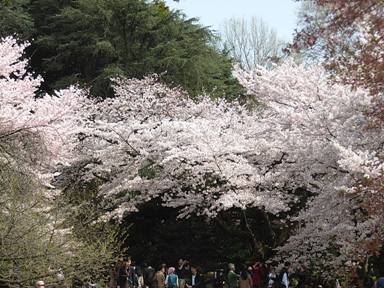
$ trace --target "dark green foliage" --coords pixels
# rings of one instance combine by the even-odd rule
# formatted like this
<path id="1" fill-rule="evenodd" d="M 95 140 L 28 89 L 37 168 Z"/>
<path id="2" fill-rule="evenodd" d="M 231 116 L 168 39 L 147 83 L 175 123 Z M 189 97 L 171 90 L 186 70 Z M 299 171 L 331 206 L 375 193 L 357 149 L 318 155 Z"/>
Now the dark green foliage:
<path id="1" fill-rule="evenodd" d="M 27 8 L 29 4 L 30 0 L 2 0 L 0 3 L 0 37 L 4 37 L 12 35 L 17 35 L 22 38 L 26 39 L 33 34 L 34 28 L 34 23 L 31 15 L 27 12 Z"/>
<path id="2" fill-rule="evenodd" d="M 158 198 L 141 206 L 138 212 L 125 217 L 122 227 L 129 225 L 129 237 L 126 241 L 126 245 L 129 249 L 130 254 L 139 262 L 148 262 L 155 266 L 164 262 L 170 265 L 176 264 L 177 259 L 185 257 L 196 263 L 208 269 L 215 268 L 222 263 L 231 262 L 242 263 L 256 259 L 268 259 L 274 247 L 275 230 L 278 231 L 280 227 L 270 222 L 267 215 L 258 209 L 248 209 L 246 215 L 240 210 L 233 210 L 221 213 L 217 218 L 209 220 L 203 217 L 192 216 L 187 219 L 177 219 L 178 210 L 162 207 Z M 248 230 L 247 223 L 253 228 Z"/>
<path id="3" fill-rule="evenodd" d="M 3 7 L 0 12 L 13 19 L 5 23 L 1 17 L 0 24 L 4 28 L 0 31 L 2 35 L 8 35 L 14 31 L 20 34 L 24 39 L 33 40 L 27 56 L 31 58 L 32 69 L 44 77 L 43 91 L 51 91 L 74 83 L 87 84 L 95 96 L 110 97 L 112 93 L 109 78 L 118 75 L 140 78 L 148 74 L 157 73 L 162 75 L 162 79 L 171 85 L 181 86 L 189 92 L 192 97 L 205 92 L 209 93 L 216 97 L 236 98 L 244 92 L 231 73 L 232 64 L 228 57 L 218 52 L 211 43 L 214 37 L 210 30 L 197 24 L 195 19 L 187 19 L 179 12 L 170 11 L 163 1 L 123 0 L 16 0 Z"/>

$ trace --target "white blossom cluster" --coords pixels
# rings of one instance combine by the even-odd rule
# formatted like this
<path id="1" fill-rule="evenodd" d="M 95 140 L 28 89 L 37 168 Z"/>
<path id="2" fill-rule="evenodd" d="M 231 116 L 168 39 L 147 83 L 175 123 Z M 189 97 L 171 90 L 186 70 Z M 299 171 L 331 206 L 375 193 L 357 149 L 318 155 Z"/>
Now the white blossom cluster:
<path id="1" fill-rule="evenodd" d="M 84 108 L 89 105 L 84 92 L 73 87 L 36 99 L 35 93 L 41 82 L 42 77 L 34 77 L 26 72 L 26 61 L 20 59 L 27 44 L 18 44 L 14 38 L 9 38 L 0 39 L 0 135 L 3 143 L 9 142 L 13 149 L 21 155 L 29 143 L 23 142 L 23 135 L 28 134 L 28 141 L 34 139 L 39 142 L 39 148 L 46 148 L 44 155 L 36 151 L 32 151 L 30 160 L 35 163 L 44 161 L 39 157 L 49 158 L 49 162 L 54 163 L 63 162 L 68 163 L 72 158 L 71 150 L 76 146 L 76 136 L 86 117 Z"/>
<path id="2" fill-rule="evenodd" d="M 362 247 L 371 241 L 383 236 L 382 225 L 384 218 L 378 204 L 383 202 L 383 189 L 371 183 L 382 183 L 383 175 L 383 152 L 384 134 L 381 127 L 372 124 L 371 116 L 377 102 L 364 90 L 353 91 L 347 86 L 329 84 L 323 70 L 319 68 L 307 68 L 290 63 L 286 63 L 271 71 L 261 70 L 250 73 L 236 70 L 236 75 L 244 86 L 267 106 L 265 110 L 269 115 L 266 119 L 271 123 L 270 141 L 281 139 L 279 149 L 287 154 L 286 162 L 292 164 L 280 166 L 296 185 L 301 185 L 316 195 L 308 204 L 305 210 L 292 220 L 297 221 L 297 230 L 289 240 L 279 251 L 282 257 L 289 257 L 292 263 L 300 261 L 308 266 L 317 263 L 319 272 L 325 274 L 336 268 L 344 268 L 346 262 L 359 260 L 368 252 Z M 275 180 L 280 183 L 285 180 L 280 177 Z M 369 209 L 373 204 L 376 209 Z"/>
<path id="3" fill-rule="evenodd" d="M 280 252 L 289 254 L 292 260 L 300 259 L 306 261 L 316 259 L 328 266 L 341 266 L 356 253 L 358 245 L 376 234 L 384 216 L 379 213 L 367 213 L 363 204 L 383 198 L 378 185 L 373 185 L 377 179 L 383 179 L 383 152 L 384 134 L 380 126 L 372 126 L 371 116 L 376 102 L 365 90 L 351 90 L 348 86 L 328 84 L 325 72 L 319 67 L 308 68 L 288 62 L 271 70 L 261 69 L 249 73 L 235 68 L 234 74 L 240 82 L 261 105 L 251 111 L 239 104 L 212 100 L 206 95 L 192 101 L 181 89 L 166 87 L 154 75 L 141 79 L 115 79 L 115 98 L 93 101 L 87 99 L 87 93 L 73 87 L 35 100 L 34 93 L 41 80 L 25 73 L 25 62 L 18 60 L 24 47 L 11 38 L 5 38 L 0 44 L 0 137 L 8 137 L 20 131 L 27 131 L 37 136 L 47 148 L 52 164 L 66 164 L 83 182 L 97 180 L 100 185 L 100 194 L 110 205 L 104 218 L 121 217 L 128 212 L 136 211 L 140 204 L 155 198 L 161 198 L 164 206 L 179 208 L 181 218 L 194 214 L 215 217 L 218 212 L 235 207 L 243 209 L 254 206 L 273 214 L 289 210 L 296 190 L 303 188 L 315 195 L 295 218 L 297 230 Z M 23 150 L 25 142 L 13 142 Z M 50 176 L 65 177 L 56 171 Z"/>
<path id="4" fill-rule="evenodd" d="M 272 176 L 266 169 L 281 153 L 273 148 L 270 143 L 257 135 L 263 135 L 268 127 L 261 123 L 257 125 L 260 117 L 258 113 L 250 113 L 237 104 L 229 104 L 223 101 L 214 101 L 207 97 L 193 101 L 178 89 L 171 89 L 158 82 L 157 77 L 153 76 L 140 80 L 116 79 L 116 97 L 102 101 L 93 106 L 95 117 L 88 134 L 81 143 L 83 153 L 89 153 L 100 161 L 87 165 L 84 177 L 88 179 L 98 175 L 108 175 L 109 181 L 102 186 L 102 192 L 109 197 L 115 197 L 118 207 L 111 215 L 122 216 L 125 211 L 135 211 L 138 204 L 161 196 L 165 206 L 181 208 L 180 217 L 186 217 L 193 213 L 214 217 L 218 211 L 235 207 L 245 208 L 249 206 L 263 207 L 272 214 L 289 208 L 283 195 L 271 184 Z M 257 161 L 266 165 L 255 165 Z"/>

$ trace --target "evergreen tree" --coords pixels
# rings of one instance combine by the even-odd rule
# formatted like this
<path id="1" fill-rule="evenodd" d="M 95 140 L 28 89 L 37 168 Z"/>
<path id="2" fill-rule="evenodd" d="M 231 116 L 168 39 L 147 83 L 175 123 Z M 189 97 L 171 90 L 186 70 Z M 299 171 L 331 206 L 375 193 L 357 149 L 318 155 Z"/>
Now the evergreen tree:
<path id="1" fill-rule="evenodd" d="M 196 23 L 196 19 L 188 19 L 178 11 L 171 11 L 163 1 L 121 0 L 14 0 L 3 13 L 7 13 L 12 8 L 18 15 L 12 23 L 1 31 L 3 35 L 21 31 L 22 39 L 33 40 L 27 54 L 31 59 L 32 70 L 44 76 L 45 81 L 41 90 L 50 92 L 54 89 L 60 89 L 74 83 L 84 84 L 90 87 L 93 95 L 107 97 L 113 95 L 109 79 L 117 75 L 140 78 L 151 73 L 161 74 L 164 81 L 171 85 L 181 86 L 193 96 L 206 92 L 214 96 L 234 98 L 242 94 L 242 90 L 231 74 L 232 64 L 228 57 L 220 53 L 210 44 L 215 37 L 210 30 Z M 30 21 L 25 23 L 20 20 L 22 16 Z M 0 27 L 4 21 L 0 20 Z M 23 27 L 28 24 L 29 29 Z"/>
<path id="2" fill-rule="evenodd" d="M 27 8 L 31 0 L 2 0 L 0 3 L 0 37 L 4 37 L 9 36 L 15 34 L 22 38 L 26 39 L 32 35 L 34 27 L 34 23 L 31 15 L 27 12 Z"/>

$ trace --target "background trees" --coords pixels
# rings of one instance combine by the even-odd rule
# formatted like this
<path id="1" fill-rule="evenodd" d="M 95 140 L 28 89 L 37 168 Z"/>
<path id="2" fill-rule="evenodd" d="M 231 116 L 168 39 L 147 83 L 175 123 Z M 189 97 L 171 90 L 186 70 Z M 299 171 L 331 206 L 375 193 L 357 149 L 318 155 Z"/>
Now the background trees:
<path id="1" fill-rule="evenodd" d="M 205 91 L 217 96 L 222 96 L 232 99 L 241 95 L 242 90 L 231 74 L 231 61 L 209 44 L 214 36 L 208 29 L 201 26 L 193 19 L 187 19 L 182 13 L 172 11 L 161 1 L 148 2 L 139 0 L 92 1 L 85 0 L 74 1 L 57 1 L 27 0 L 13 2 L 0 10 L 6 15 L 18 14 L 12 21 L 5 22 L 8 18 L 2 18 L 0 37 L 22 32 L 21 35 L 32 43 L 26 54 L 31 58 L 31 68 L 44 77 L 45 81 L 42 85 L 42 90 L 50 92 L 54 89 L 60 89 L 75 83 L 85 84 L 91 87 L 92 94 L 96 96 L 109 97 L 113 92 L 110 86 L 109 78 L 118 75 L 139 78 L 152 73 L 158 73 L 169 85 L 176 86 L 180 85 L 193 96 Z"/>
<path id="2" fill-rule="evenodd" d="M 384 10 L 382 1 L 326 1 L 321 0 L 317 1 L 302 1 L 312 3 L 313 7 L 318 7 L 305 15 L 302 28 L 297 33 L 293 44 L 290 48 L 297 49 L 303 49 L 315 47 L 321 48 L 326 66 L 332 72 L 335 80 L 355 86 L 361 86 L 369 89 L 374 93 L 383 92 L 383 57 L 384 45 L 383 34 L 384 36 L 383 17 Z M 312 11 L 322 11 L 319 13 Z"/>
<path id="3" fill-rule="evenodd" d="M 350 84 L 353 88 L 362 87 L 367 88 L 375 98 L 374 107 L 370 112 L 370 124 L 366 126 L 368 130 L 375 129 L 381 130 L 382 124 L 383 98 L 382 100 L 383 84 L 382 62 L 383 54 L 383 4 L 379 1 L 330 1 L 302 1 L 304 6 L 308 5 L 314 9 L 305 9 L 302 25 L 296 34 L 294 42 L 291 46 L 294 50 L 314 55 L 320 55 L 320 60 L 331 74 L 332 81 Z M 358 188 L 349 193 L 352 198 L 359 199 L 352 210 L 354 226 L 359 226 L 359 219 L 368 219 L 377 217 L 375 203 L 383 203 L 380 198 L 373 200 L 371 193 L 365 194 L 373 187 L 373 191 L 377 191 L 378 195 L 382 195 L 383 190 L 382 177 L 372 179 L 358 180 Z M 360 239 L 356 243 L 360 251 L 364 251 L 359 260 L 367 263 L 374 259 L 383 245 L 382 234 L 382 229 L 375 229 L 366 235 L 366 239 L 362 240 L 363 234 L 356 232 L 353 238 Z M 365 269 L 358 269 L 353 263 L 349 267 L 351 271 L 359 270 L 359 276 L 370 274 L 374 276 L 373 268 Z M 382 147 L 377 147 L 377 159 L 382 159 Z"/>
<path id="4" fill-rule="evenodd" d="M 57 274 L 64 273 L 65 281 L 69 283 L 104 279 L 110 265 L 121 247 L 114 236 L 114 231 L 109 229 L 108 225 L 99 225 L 95 222 L 84 225 L 82 231 L 73 231 L 74 223 L 68 215 L 68 206 L 61 200 L 60 193 L 49 184 L 57 164 L 66 165 L 71 161 L 71 150 L 76 141 L 78 131 L 76 127 L 81 125 L 82 117 L 87 117 L 84 105 L 87 101 L 83 93 L 74 88 L 59 92 L 52 96 L 46 95 L 42 98 L 36 99 L 34 94 L 42 78 L 35 78 L 26 72 L 26 61 L 19 60 L 26 45 L 18 45 L 13 38 L 5 38 L 0 41 L 0 201 L 0 282 L 6 285 L 32 286 L 36 279 L 44 279 L 53 284 L 58 282 Z M 91 232 L 98 230 L 97 237 Z"/>
<path id="5" fill-rule="evenodd" d="M 371 128 L 371 123 L 376 121 L 373 112 L 376 108 L 376 98 L 369 95 L 367 91 L 359 90 L 352 92 L 349 86 L 328 84 L 324 72 L 314 67 L 308 70 L 303 68 L 289 70 L 289 73 L 283 71 L 285 64 L 271 71 L 247 74 L 239 81 L 252 92 L 260 97 L 267 97 L 264 103 L 277 112 L 275 120 L 271 121 L 275 126 L 282 125 L 282 131 L 273 135 L 286 134 L 286 142 L 281 149 L 288 154 L 280 166 L 282 174 L 275 180 L 282 184 L 283 174 L 289 171 L 294 171 L 289 180 L 291 186 L 291 180 L 302 177 L 298 182 L 315 194 L 310 198 L 306 208 L 301 211 L 298 216 L 292 218 L 298 225 L 296 232 L 291 235 L 290 240 L 280 250 L 285 257 L 289 254 L 293 263 L 302 262 L 314 272 L 326 277 L 336 267 L 340 267 L 338 271 L 342 273 L 349 269 L 354 270 L 352 263 L 362 261 L 375 250 L 379 248 L 383 240 L 382 219 L 381 213 L 375 213 L 371 208 L 373 204 L 367 203 L 381 203 L 382 195 L 383 154 L 381 141 L 377 142 L 368 139 L 378 139 L 382 132 L 380 127 Z M 304 79 L 305 85 L 300 84 L 299 78 Z M 268 91 L 268 83 L 274 87 Z M 302 170 L 306 163 L 312 164 Z M 369 183 L 376 183 L 375 189 Z M 297 150 L 297 157 L 293 156 Z M 288 96 L 286 91 L 290 91 Z"/>
<path id="6" fill-rule="evenodd" d="M 5 0 L 0 2 L 0 16 L 1 22 L 0 33 L 0 37 L 11 36 L 9 35 L 17 34 L 24 38 L 28 37 L 33 34 L 34 29 L 34 25 L 33 20 L 30 14 L 26 10 L 27 6 L 30 4 L 30 0 L 22 0 L 18 1 L 14 0 L 9 1 Z"/>
<path id="7" fill-rule="evenodd" d="M 250 208 L 244 211 L 240 209 L 233 209 L 220 213 L 214 218 L 210 219 L 192 214 L 188 219 L 176 219 L 179 212 L 177 209 L 162 206 L 161 199 L 154 199 L 139 206 L 139 211 L 128 215 L 123 219 L 123 224 L 130 227 L 129 231 L 130 235 L 126 239 L 126 246 L 130 247 L 130 251 L 135 259 L 139 259 L 156 264 L 164 262 L 175 263 L 182 254 L 194 263 L 199 263 L 206 272 L 212 269 L 225 268 L 227 262 L 242 263 L 246 261 L 253 261 L 254 257 L 261 259 L 268 259 L 272 254 L 272 249 L 281 239 L 285 239 L 283 235 L 287 230 L 276 217 L 269 215 L 270 219 L 263 211 L 256 208 Z"/>
<path id="8" fill-rule="evenodd" d="M 176 225 L 183 223 L 188 227 L 209 227 L 204 232 L 220 253 L 231 248 L 211 238 L 224 228 L 248 240 L 229 243 L 241 250 L 241 255 L 231 255 L 224 260 L 270 255 L 270 249 L 290 238 L 279 250 L 279 255 L 296 263 L 299 259 L 324 278 L 333 274 L 336 266 L 342 273 L 377 250 L 383 242 L 383 216 L 380 212 L 383 202 L 382 98 L 379 65 L 381 52 L 369 47 L 381 47 L 381 23 L 376 18 L 383 6 L 351 6 L 346 2 L 316 1 L 319 9 L 305 24 L 318 29 L 317 42 L 300 45 L 312 30 L 297 39 L 295 48 L 317 45 L 338 83 L 329 82 L 327 72 L 316 66 L 308 68 L 288 62 L 271 69 L 234 70 L 237 81 L 230 73 L 230 61 L 207 44 L 212 36 L 208 30 L 167 9 L 161 1 L 146 2 L 129 0 L 103 1 L 47 1 L 35 0 L 27 5 L 22 1 L 5 1 L 0 13 L 18 16 L 0 27 L 2 33 L 25 30 L 24 37 L 36 37 L 26 55 L 32 55 L 32 67 L 46 75 L 48 81 L 41 86 L 42 79 L 27 71 L 26 62 L 20 59 L 26 46 L 11 38 L 3 39 L 0 46 L 0 184 L 2 188 L 0 218 L 3 239 L 0 272 L 6 282 L 28 282 L 32 275 L 52 279 L 60 268 L 74 282 L 81 270 L 85 275 L 105 272 L 105 267 L 120 248 L 111 225 L 122 223 L 121 230 L 125 230 L 129 222 L 146 223 L 139 217 L 155 206 L 160 215 L 156 222 L 166 220 Z M 260 104 L 253 109 L 217 98 L 230 98 L 240 92 L 237 80 L 247 89 L 248 97 Z M 91 86 L 90 91 L 72 87 L 47 95 L 43 93 L 75 82 Z M 32 261 L 42 255 L 48 260 L 32 271 L 27 271 Z M 147 239 L 138 226 L 132 225 L 136 234 L 125 242 Z M 258 235 L 268 230 L 272 243 Z M 98 265 L 90 254 L 107 260 Z M 19 238 L 14 250 L 5 248 Z M 142 77 L 148 72 L 169 73 Z M 205 89 L 212 94 L 195 97 Z M 190 244 L 202 243 L 196 236 Z M 341 70 L 336 69 L 329 63 L 340 64 Z M 142 247 L 148 247 L 154 242 L 150 239 Z M 286 227 L 280 234 L 272 230 Z M 329 25 L 333 34 L 324 31 Z M 370 94 L 358 86 L 369 88 Z M 346 68 L 355 73 L 346 75 Z M 77 256 L 67 261 L 69 254 Z M 164 243 L 157 243 L 160 251 Z M 355 49 L 352 53 L 346 43 Z M 106 241 L 97 241 L 105 235 Z M 175 84 L 183 85 L 187 92 Z M 331 16 L 322 13 L 329 10 Z"/>
<path id="9" fill-rule="evenodd" d="M 24 171 L 17 171 L 2 163 L 0 170 L 0 186 L 2 190 L 0 197 L 1 204 L 0 219 L 0 235 L 1 239 L 0 252 L 0 279 L 3 284 L 13 286 L 33 286 L 36 279 L 43 279 L 50 284 L 62 284 L 62 282 L 69 284 L 91 281 L 106 281 L 110 266 L 114 264 L 114 260 L 120 251 L 113 230 L 108 230 L 108 224 L 98 228 L 84 227 L 82 231 L 72 232 L 73 223 L 65 216 L 63 203 L 55 199 L 52 192 L 47 193 L 45 188 L 38 183 L 33 176 Z M 97 237 L 91 232 L 98 229 Z M 58 278 L 59 274 L 64 275 L 63 279 Z"/>
<path id="10" fill-rule="evenodd" d="M 14 141 L 9 147 L 19 147 L 28 156 L 32 156 L 20 139 L 32 139 L 48 151 L 47 157 L 23 159 L 24 167 L 41 167 L 33 173 L 41 178 L 45 170 L 54 181 L 48 183 L 61 191 L 59 199 L 70 205 L 60 211 L 65 223 L 75 232 L 88 227 L 98 235 L 97 223 L 115 218 L 121 220 L 150 201 L 158 201 L 161 206 L 173 208 L 180 219 L 196 215 L 214 219 L 231 211 L 240 211 L 255 207 L 260 213 L 260 219 L 268 219 L 272 215 L 294 216 L 294 220 L 300 228 L 280 252 L 288 252 L 293 260 L 313 261 L 325 275 L 330 267 L 342 267 L 348 259 L 358 259 L 366 253 L 360 244 L 382 239 L 382 214 L 368 212 L 362 203 L 379 202 L 382 190 L 373 184 L 382 177 L 381 145 L 383 135 L 379 126 L 368 130 L 374 119 L 376 99 L 363 90 L 352 91 L 349 86 L 330 84 L 323 69 L 317 67 L 307 68 L 288 62 L 271 70 L 263 69 L 247 72 L 238 69 L 234 73 L 244 87 L 262 104 L 258 109 L 250 110 L 239 104 L 203 97 L 193 100 L 181 89 L 167 87 L 155 76 L 138 79 L 117 78 L 113 80 L 116 97 L 97 101 L 88 98 L 84 91 L 72 88 L 36 99 L 33 93 L 41 80 L 25 73 L 25 61 L 18 61 L 24 47 L 17 45 L 15 40 L 8 38 L 3 41 L 1 62 L 2 114 L 3 143 Z M 265 253 L 261 247 L 265 240 L 254 236 L 251 228 L 245 224 L 245 230 L 254 253 Z M 5 164 L 12 165 L 15 158 L 3 152 Z M 301 200 L 303 193 L 312 197 L 305 210 L 300 211 L 307 200 Z M 30 133 L 30 138 L 17 138 L 18 133 Z M 240 228 L 237 233 L 245 233 Z"/>
<path id="11" fill-rule="evenodd" d="M 282 50 L 284 46 L 283 40 L 278 39 L 277 33 L 271 28 L 261 19 L 254 17 L 248 20 L 237 18 L 233 18 L 224 22 L 223 27 L 223 32 L 221 36 L 224 49 L 228 49 L 229 53 L 234 60 L 240 64 L 243 69 L 248 70 L 254 69 L 259 65 L 264 66 L 272 63 L 283 56 Z"/>
<path id="12" fill-rule="evenodd" d="M 153 77 L 141 79 L 117 79 L 115 88 L 117 97 L 92 104 L 89 108 L 95 120 L 88 124 L 78 144 L 82 155 L 89 159 L 56 177 L 63 183 L 99 181 L 99 193 L 104 199 L 105 218 L 114 217 L 123 219 L 132 212 L 138 211 L 143 204 L 156 199 L 163 206 L 177 209 L 178 217 L 187 218 L 196 215 L 215 219 L 222 213 L 236 209 L 258 208 L 264 216 L 283 214 L 285 218 L 294 222 L 298 231 L 280 251 L 288 254 L 295 263 L 299 260 L 326 275 L 336 267 L 344 268 L 348 259 L 357 261 L 370 252 L 361 248 L 363 243 L 369 244 L 372 238 L 380 243 L 383 234 L 381 213 L 368 213 L 364 203 L 381 201 L 382 188 L 371 186 L 364 190 L 360 183 L 377 183 L 382 177 L 383 169 L 381 140 L 383 136 L 381 129 L 366 129 L 373 123 L 376 99 L 363 89 L 352 91 L 350 86 L 329 83 L 326 72 L 320 67 L 307 68 L 288 62 L 270 70 L 264 69 L 248 72 L 236 69 L 235 74 L 244 87 L 262 103 L 259 109 L 250 111 L 238 104 L 212 100 L 206 97 L 192 101 L 181 90 L 168 88 Z M 294 210 L 304 193 L 304 199 L 300 211 Z"/>

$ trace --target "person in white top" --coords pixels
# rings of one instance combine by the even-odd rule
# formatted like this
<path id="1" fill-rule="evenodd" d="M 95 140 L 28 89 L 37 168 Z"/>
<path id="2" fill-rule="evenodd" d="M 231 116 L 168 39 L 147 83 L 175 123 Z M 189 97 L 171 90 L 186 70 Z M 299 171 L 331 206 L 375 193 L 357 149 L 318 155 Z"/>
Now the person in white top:
<path id="1" fill-rule="evenodd" d="M 268 288 L 272 288 L 276 280 L 277 275 L 276 274 L 275 268 L 272 266 L 270 266 L 270 270 L 268 276 Z"/>
<path id="2" fill-rule="evenodd" d="M 288 271 L 289 273 L 290 263 L 288 262 L 286 262 L 280 273 L 281 284 L 283 284 L 285 288 L 289 288 L 289 278 Z"/>

